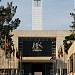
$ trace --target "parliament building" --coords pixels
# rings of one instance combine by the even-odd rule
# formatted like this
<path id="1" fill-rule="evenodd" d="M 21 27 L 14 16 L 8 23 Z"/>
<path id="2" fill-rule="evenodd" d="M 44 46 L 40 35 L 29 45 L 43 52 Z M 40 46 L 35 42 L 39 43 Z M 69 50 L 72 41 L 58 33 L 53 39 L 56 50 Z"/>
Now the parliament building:
<path id="1" fill-rule="evenodd" d="M 32 30 L 17 30 L 13 31 L 13 33 L 14 35 L 12 39 L 13 39 L 14 44 L 15 52 L 11 54 L 11 58 L 5 58 L 4 53 L 4 51 L 0 49 L 0 75 L 59 75 L 61 73 L 62 75 L 66 75 L 67 71 L 67 56 L 64 51 L 63 42 L 63 40 L 66 38 L 64 37 L 68 35 L 71 33 L 67 30 L 42 30 L 42 0 L 32 0 Z M 58 52 L 60 49 L 60 47 L 62 47 L 63 53 L 63 57 L 61 57 L 61 60 L 58 56 Z M 21 51 L 22 52 L 22 56 L 21 59 L 17 59 L 16 54 L 17 51 Z"/>

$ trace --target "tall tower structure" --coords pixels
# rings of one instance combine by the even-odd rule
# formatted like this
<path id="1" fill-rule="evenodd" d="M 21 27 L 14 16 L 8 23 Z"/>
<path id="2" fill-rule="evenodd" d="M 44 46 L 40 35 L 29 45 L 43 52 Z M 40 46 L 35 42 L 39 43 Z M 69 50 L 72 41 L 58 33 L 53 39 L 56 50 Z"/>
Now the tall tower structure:
<path id="1" fill-rule="evenodd" d="M 32 30 L 42 30 L 42 0 L 32 0 Z"/>

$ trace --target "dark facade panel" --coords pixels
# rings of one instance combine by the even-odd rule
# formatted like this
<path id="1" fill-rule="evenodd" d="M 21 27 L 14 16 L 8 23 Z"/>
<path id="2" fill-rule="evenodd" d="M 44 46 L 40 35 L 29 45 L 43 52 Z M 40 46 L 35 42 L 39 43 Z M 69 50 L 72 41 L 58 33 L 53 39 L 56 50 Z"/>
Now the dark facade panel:
<path id="1" fill-rule="evenodd" d="M 32 37 L 34 38 L 30 37 L 26 38 L 22 37 L 19 37 L 18 40 L 18 47 L 20 48 L 17 48 L 23 52 L 23 56 L 26 57 L 32 56 L 30 57 L 35 56 L 53 56 L 53 53 L 55 56 L 56 50 L 56 38 L 36 38 Z"/>

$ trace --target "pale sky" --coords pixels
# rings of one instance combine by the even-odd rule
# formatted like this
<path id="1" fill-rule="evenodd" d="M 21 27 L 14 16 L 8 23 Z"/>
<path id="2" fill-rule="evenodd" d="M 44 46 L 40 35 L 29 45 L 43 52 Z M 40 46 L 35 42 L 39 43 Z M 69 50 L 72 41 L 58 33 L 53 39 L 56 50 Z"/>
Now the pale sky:
<path id="1" fill-rule="evenodd" d="M 43 0 L 43 6 L 42 4 L 43 8 L 42 7 L 43 11 L 42 14 L 43 12 L 43 30 L 68 30 L 71 28 L 68 26 L 73 25 L 70 23 L 74 20 L 73 19 L 70 15 L 70 13 L 74 12 L 74 0 Z M 31 30 L 32 20 L 32 0 L 2 0 L 0 4 L 3 5 L 7 6 L 6 5 L 8 1 L 9 2 L 13 1 L 13 5 L 18 6 L 16 14 L 14 18 L 20 18 L 21 22 L 20 26 L 17 28 L 20 30 Z"/>

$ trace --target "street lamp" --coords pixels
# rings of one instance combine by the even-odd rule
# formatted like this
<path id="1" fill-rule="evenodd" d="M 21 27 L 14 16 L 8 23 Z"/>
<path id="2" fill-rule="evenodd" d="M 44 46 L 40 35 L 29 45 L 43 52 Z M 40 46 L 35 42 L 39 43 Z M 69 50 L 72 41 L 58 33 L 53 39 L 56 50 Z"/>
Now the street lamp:
<path id="1" fill-rule="evenodd" d="M 22 51 L 18 51 L 16 52 L 16 56 L 20 61 L 20 68 L 19 71 L 20 69 L 19 75 L 21 75 L 21 65 L 22 55 Z"/>
<path id="2" fill-rule="evenodd" d="M 53 57 L 49 60 L 52 60 L 53 64 L 52 65 L 53 71 L 53 75 L 55 75 L 55 69 L 54 71 L 55 67 L 56 66 L 54 66 L 56 61 L 56 57 L 52 56 Z"/>
<path id="3" fill-rule="evenodd" d="M 60 75 L 62 75 L 62 68 L 61 63 L 62 65 L 61 61 L 61 57 L 63 57 L 62 45 L 61 47 L 60 45 L 58 52 L 58 56 L 60 60 Z"/>
<path id="4" fill-rule="evenodd" d="M 55 75 L 54 70 L 54 56 L 52 60 L 53 60 L 53 75 Z"/>
<path id="5" fill-rule="evenodd" d="M 14 61 L 15 63 L 14 59 L 14 55 L 15 51 L 14 46 L 14 41 L 13 43 L 13 48 L 12 46 L 13 52 L 13 74 L 16 74 L 14 72 L 15 68 L 14 70 L 14 63 L 15 65 Z"/>

